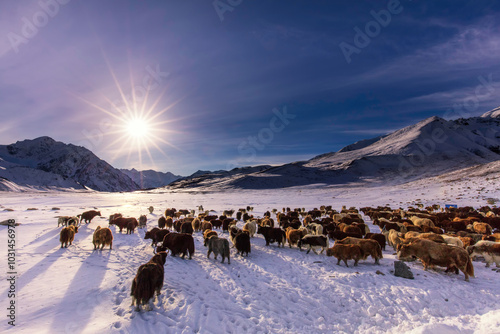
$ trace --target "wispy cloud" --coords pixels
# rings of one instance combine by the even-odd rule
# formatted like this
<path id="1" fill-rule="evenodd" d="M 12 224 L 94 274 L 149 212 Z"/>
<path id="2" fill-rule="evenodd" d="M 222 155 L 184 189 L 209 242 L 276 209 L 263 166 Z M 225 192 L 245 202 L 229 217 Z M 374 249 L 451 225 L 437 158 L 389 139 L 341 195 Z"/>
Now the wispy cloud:
<path id="1" fill-rule="evenodd" d="M 463 27 L 450 38 L 423 49 L 417 49 L 412 53 L 383 64 L 352 78 L 348 84 L 360 83 L 371 84 L 375 82 L 384 85 L 391 83 L 403 81 L 408 82 L 412 80 L 427 81 L 445 81 L 459 76 L 466 71 L 473 71 L 478 72 L 496 68 L 498 63 L 498 54 L 500 54 L 500 37 L 498 33 L 500 24 L 491 17 L 483 18 L 480 23 Z"/>

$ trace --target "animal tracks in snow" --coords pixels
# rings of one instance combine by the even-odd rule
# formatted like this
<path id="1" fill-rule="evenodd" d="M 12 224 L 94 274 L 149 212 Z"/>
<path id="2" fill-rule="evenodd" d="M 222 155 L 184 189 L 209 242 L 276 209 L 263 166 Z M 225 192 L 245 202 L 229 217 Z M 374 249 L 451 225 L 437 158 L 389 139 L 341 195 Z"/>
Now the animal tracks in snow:
<path id="1" fill-rule="evenodd" d="M 358 332 L 362 333 L 407 332 L 419 326 L 438 323 L 457 324 L 466 329 L 499 316 L 498 273 L 475 260 L 476 278 L 467 283 L 457 274 L 444 274 L 442 270 L 424 272 L 419 260 L 408 264 L 415 274 L 415 280 L 405 280 L 391 275 L 394 257 L 390 248 L 386 250 L 380 266 L 374 264 L 371 258 L 354 267 L 337 266 L 335 259 L 287 247 L 278 248 L 275 243 L 267 247 L 261 235 L 251 238 L 252 250 L 248 257 L 237 256 L 235 249 L 231 249 L 231 265 L 207 257 L 200 232 L 194 234 L 196 251 L 192 260 L 168 256 L 165 268 L 165 279 L 161 294 L 151 305 L 151 310 L 138 312 L 131 306 L 130 287 L 138 267 L 153 257 L 153 249 L 144 237 L 145 230 L 138 230 L 132 235 L 121 234 L 112 226 L 114 238 L 113 250 L 93 251 L 92 234 L 97 226 L 108 226 L 105 218 L 96 219 L 81 228 L 72 246 L 60 250 L 57 220 L 40 210 L 27 213 L 28 218 L 20 227 L 19 265 L 21 273 L 19 281 L 21 314 L 30 321 L 22 325 L 32 332 L 49 320 L 48 332 L 61 332 L 57 318 L 70 322 L 83 333 L 229 333 L 319 333 Z M 139 205 L 152 204 L 159 215 L 167 206 L 186 207 L 185 203 L 203 204 L 207 208 L 220 210 L 239 207 L 225 194 L 150 194 L 78 195 L 77 201 L 69 195 L 57 195 L 66 201 L 58 205 L 61 214 L 82 213 L 78 207 L 93 208 L 97 199 L 107 214 L 121 211 L 126 215 L 135 215 Z M 269 200 L 263 208 L 280 207 L 291 199 L 288 192 L 283 192 L 282 197 L 265 196 L 254 205 Z M 315 197 L 308 207 L 312 207 L 331 195 L 326 193 Z M 148 214 L 148 230 L 154 226 L 158 217 Z M 491 328 L 484 324 L 477 332 L 492 332 Z M 377 227 L 364 217 L 370 228 Z M 17 207 L 8 200 L 6 206 Z M 379 269 L 385 276 L 374 274 Z M 227 232 L 221 235 L 229 240 Z M 38 207 L 44 207 L 39 203 L 32 203 Z"/>

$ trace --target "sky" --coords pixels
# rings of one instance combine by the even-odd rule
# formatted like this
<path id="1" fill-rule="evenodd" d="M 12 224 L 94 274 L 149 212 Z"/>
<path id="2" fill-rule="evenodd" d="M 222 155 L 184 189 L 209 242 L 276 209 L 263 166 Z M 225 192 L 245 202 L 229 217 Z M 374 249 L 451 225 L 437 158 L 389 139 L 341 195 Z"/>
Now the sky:
<path id="1" fill-rule="evenodd" d="M 353 142 L 386 134 L 434 115 L 448 119 L 477 116 L 500 105 L 500 3 L 496 1 L 323 1 L 195 0 L 188 1 L 90 0 L 0 1 L 0 145 L 47 135 L 62 142 L 86 147 L 117 168 L 154 169 L 186 176 L 198 170 L 217 170 L 252 165 L 285 163 L 309 159 L 320 154 L 336 151 Z"/>

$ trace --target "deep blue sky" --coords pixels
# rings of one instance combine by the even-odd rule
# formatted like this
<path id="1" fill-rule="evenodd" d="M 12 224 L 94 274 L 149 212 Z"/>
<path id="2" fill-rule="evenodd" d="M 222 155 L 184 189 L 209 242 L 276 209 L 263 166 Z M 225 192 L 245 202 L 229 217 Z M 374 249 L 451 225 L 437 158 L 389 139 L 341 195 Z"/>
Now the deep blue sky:
<path id="1" fill-rule="evenodd" d="M 59 141 L 86 146 L 100 157 L 120 168 L 151 168 L 187 175 L 199 169 L 214 170 L 243 165 L 274 164 L 308 159 L 316 155 L 337 150 L 358 140 L 374 137 L 414 123 L 433 115 L 451 118 L 478 115 L 500 105 L 500 3 L 496 1 L 402 1 L 398 4 L 391 1 L 270 1 L 244 0 L 219 16 L 211 0 L 181 1 L 65 0 L 55 8 L 56 0 L 44 0 L 51 15 L 43 14 L 39 1 L 0 1 L 0 144 L 47 135 Z M 109 116 L 103 110 L 119 115 L 110 101 L 121 101 L 120 89 L 128 97 L 136 91 L 137 101 L 147 84 L 152 84 L 146 105 L 155 114 L 169 106 L 168 110 L 154 119 L 155 129 L 150 131 L 171 145 L 155 139 L 158 148 L 149 144 L 150 158 L 144 149 L 141 164 L 136 147 L 120 139 L 115 127 L 121 124 L 120 117 Z M 348 64 L 340 46 L 343 42 L 355 46 L 356 27 L 365 32 L 367 25 L 373 29 L 369 44 L 352 53 Z M 386 10 L 394 5 L 394 12 L 385 26 L 374 25 L 371 11 Z M 275 118 L 274 109 L 296 116 L 284 125 Z M 148 81 L 148 72 L 162 71 L 159 82 Z M 258 137 L 252 149 L 248 136 Z M 491 83 L 488 87 L 482 86 L 480 76 Z M 33 23 L 40 25 L 35 33 L 30 29 Z"/>

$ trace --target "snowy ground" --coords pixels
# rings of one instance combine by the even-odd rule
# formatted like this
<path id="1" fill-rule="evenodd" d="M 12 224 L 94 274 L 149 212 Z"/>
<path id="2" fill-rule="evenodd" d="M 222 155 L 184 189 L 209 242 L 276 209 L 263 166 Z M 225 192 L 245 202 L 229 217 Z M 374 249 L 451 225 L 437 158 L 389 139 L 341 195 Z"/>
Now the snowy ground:
<path id="1" fill-rule="evenodd" d="M 252 239 L 252 252 L 248 258 L 241 258 L 232 251 L 231 266 L 207 258 L 200 234 L 195 234 L 196 252 L 192 261 L 168 256 L 165 271 L 165 281 L 160 300 L 155 302 L 153 311 L 136 313 L 132 308 L 129 293 L 131 282 L 139 266 L 149 260 L 153 253 L 149 240 L 143 240 L 144 230 L 131 235 L 120 234 L 112 227 L 115 239 L 113 251 L 92 252 L 92 233 L 98 225 L 107 226 L 107 219 L 96 217 L 92 223 L 81 228 L 73 245 L 66 249 L 60 249 L 56 215 L 74 215 L 97 207 L 105 217 L 116 212 L 136 216 L 147 213 L 147 206 L 153 205 L 157 209 L 148 218 L 149 229 L 155 225 L 158 217 L 168 207 L 193 209 L 199 204 L 220 214 L 225 209 L 236 209 L 250 205 L 255 207 L 254 215 L 262 215 L 265 210 L 287 206 L 311 208 L 329 204 L 340 210 L 342 205 L 357 206 L 390 204 L 394 207 L 407 206 L 415 202 L 483 206 L 487 197 L 500 198 L 497 183 L 486 181 L 481 184 L 470 180 L 461 182 L 422 182 L 404 186 L 383 188 L 341 187 L 326 189 L 296 189 L 265 191 L 241 191 L 197 194 L 164 192 L 107 194 L 59 192 L 41 193 L 0 193 L 0 221 L 13 217 L 22 224 L 16 228 L 18 278 L 17 282 L 16 327 L 8 326 L 6 314 L 1 317 L 0 332 L 25 333 L 339 333 L 500 333 L 500 274 L 485 267 L 485 263 L 474 261 L 476 277 L 465 283 L 463 275 L 445 274 L 444 270 L 424 272 L 419 262 L 409 263 L 416 279 L 408 280 L 392 276 L 394 258 L 393 251 L 387 247 L 380 265 L 374 265 L 372 259 L 361 262 L 358 267 L 337 266 L 333 258 L 288 248 L 266 247 L 261 235 Z M 1 309 L 6 313 L 8 287 L 6 283 L 7 262 L 6 249 L 2 247 L 0 298 Z M 7 245 L 7 227 L 1 226 L 0 231 L 0 245 Z M 376 274 L 377 269 L 385 275 Z"/>

